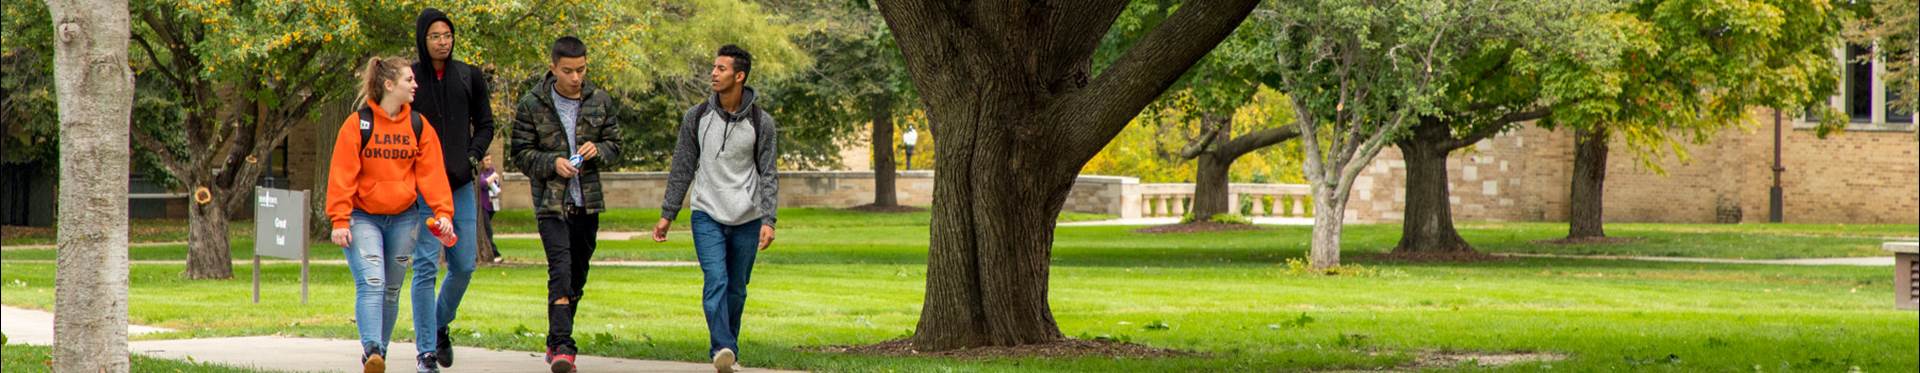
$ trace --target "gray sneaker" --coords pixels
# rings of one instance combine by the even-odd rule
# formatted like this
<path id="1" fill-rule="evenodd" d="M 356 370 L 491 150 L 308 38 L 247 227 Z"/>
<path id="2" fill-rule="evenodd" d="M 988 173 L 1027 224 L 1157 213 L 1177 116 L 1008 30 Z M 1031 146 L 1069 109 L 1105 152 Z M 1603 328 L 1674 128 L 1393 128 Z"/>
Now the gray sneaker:
<path id="1" fill-rule="evenodd" d="M 738 368 L 736 362 L 737 362 L 735 352 L 729 348 L 723 348 L 714 355 L 713 360 L 713 365 L 718 373 L 734 373 Z"/>
<path id="2" fill-rule="evenodd" d="M 439 368 L 437 365 L 437 360 L 435 354 L 431 352 L 419 355 L 417 359 L 417 367 L 416 371 L 419 373 L 439 373 Z"/>

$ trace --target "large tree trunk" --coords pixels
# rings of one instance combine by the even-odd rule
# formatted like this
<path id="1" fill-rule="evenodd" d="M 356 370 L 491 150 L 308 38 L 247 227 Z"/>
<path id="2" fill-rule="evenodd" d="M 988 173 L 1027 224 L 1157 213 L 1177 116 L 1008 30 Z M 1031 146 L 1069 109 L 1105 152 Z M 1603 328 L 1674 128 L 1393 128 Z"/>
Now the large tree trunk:
<path id="1" fill-rule="evenodd" d="M 1335 192 L 1335 188 L 1323 187 L 1314 189 L 1313 208 L 1314 221 L 1309 256 L 1309 264 L 1316 269 L 1328 269 L 1340 264 L 1340 245 L 1344 222 L 1345 206 L 1347 202 L 1346 196 Z"/>
<path id="2" fill-rule="evenodd" d="M 478 209 L 480 200 L 488 198 L 487 183 L 480 176 L 480 168 L 477 164 L 474 168 L 473 182 L 475 201 L 471 202 L 476 209 L 475 218 L 476 245 L 476 265 L 483 265 L 492 263 L 496 256 L 495 242 L 487 221 L 486 212 Z"/>
<path id="3" fill-rule="evenodd" d="M 1093 53 L 1126 4 L 1122 2 L 1080 1 L 1011 1 L 953 2 L 937 0 L 882 0 L 878 7 L 899 43 L 913 79 L 937 131 L 933 215 L 925 301 L 912 345 L 921 352 L 990 345 L 1012 346 L 1050 342 L 1063 338 L 1047 304 L 1049 265 L 1054 224 L 1079 169 L 1119 133 L 1128 122 L 1224 38 L 1255 8 L 1257 0 L 1188 3 L 1096 76 L 1090 65 Z"/>
<path id="4" fill-rule="evenodd" d="M 198 201 L 189 201 L 189 250 L 187 256 L 187 266 L 185 276 L 191 279 L 226 279 L 232 277 L 231 248 L 228 232 L 228 214 L 219 192 L 209 192 L 216 193 L 211 203 L 198 203 Z"/>
<path id="5" fill-rule="evenodd" d="M 1220 144 L 1211 150 L 1205 150 L 1196 157 L 1197 161 L 1194 196 L 1190 212 L 1193 222 L 1209 222 L 1214 215 L 1231 213 L 1230 209 L 1237 207 L 1228 205 L 1230 189 L 1230 169 L 1232 162 L 1240 154 L 1228 154 L 1223 150 L 1232 132 L 1232 122 L 1230 114 L 1224 116 L 1209 114 L 1204 120 L 1211 123 L 1214 129 L 1210 134 L 1214 138 L 1201 140 L 1213 144 Z"/>
<path id="6" fill-rule="evenodd" d="M 331 167 L 331 154 L 339 128 L 335 125 L 326 125 L 327 121 L 321 120 L 312 125 L 307 126 L 313 143 L 313 152 L 310 159 L 319 160 L 311 163 L 312 180 L 309 195 L 309 240 L 330 241 L 331 231 L 331 221 L 325 212 L 326 201 L 325 196 L 327 192 L 329 174 Z M 330 104 L 319 110 L 324 113 L 336 113 L 349 111 L 346 104 Z M 328 243 L 325 247 L 335 247 Z"/>
<path id="7" fill-rule="evenodd" d="M 1596 238 L 1605 237 L 1603 226 L 1603 191 L 1607 159 L 1609 134 L 1604 128 L 1588 131 L 1577 131 L 1576 136 L 1576 148 L 1570 197 L 1569 232 L 1568 239 Z"/>
<path id="8" fill-rule="evenodd" d="M 890 207 L 897 206 L 896 169 L 893 153 L 893 143 L 892 139 L 894 131 L 891 112 L 892 105 L 891 98 L 880 98 L 870 105 L 869 111 L 871 115 L 871 148 L 875 185 L 873 207 Z"/>
<path id="9" fill-rule="evenodd" d="M 1235 213 L 1238 206 L 1229 206 L 1231 160 L 1223 160 L 1219 153 L 1210 152 L 1197 157 L 1197 163 L 1195 189 L 1190 213 L 1194 222 L 1210 221 L 1214 215 Z"/>
<path id="10" fill-rule="evenodd" d="M 1422 253 L 1457 253 L 1472 252 L 1473 248 L 1459 235 L 1453 223 L 1450 206 L 1449 173 L 1446 164 L 1446 157 L 1450 150 L 1444 145 L 1454 139 L 1445 123 L 1429 120 L 1424 120 L 1413 128 L 1413 138 L 1397 142 L 1406 163 L 1406 190 L 1402 237 L 1392 252 L 1405 254 Z"/>
<path id="11" fill-rule="evenodd" d="M 1051 342 L 1062 338 L 1048 304 L 1049 264 L 1054 225 L 1073 178 L 1054 175 L 1033 179 L 1015 165 L 1022 158 L 1008 148 L 1014 143 L 1005 133 L 970 139 L 948 134 L 935 144 L 941 159 L 936 164 L 932 231 L 925 305 L 912 343 L 919 349 L 942 350 L 974 346 L 1008 346 Z"/>
<path id="12" fill-rule="evenodd" d="M 1209 120 L 1216 124 L 1216 131 L 1200 142 L 1182 152 L 1182 158 L 1193 158 L 1198 160 L 1195 196 L 1191 211 L 1195 221 L 1208 221 L 1213 215 L 1237 213 L 1239 206 L 1231 204 L 1230 170 L 1232 165 L 1239 157 L 1300 136 L 1296 125 L 1289 125 L 1257 131 L 1234 138 L 1230 136 L 1232 130 L 1231 115 L 1209 116 Z"/>
<path id="13" fill-rule="evenodd" d="M 54 23 L 56 87 L 60 128 L 60 163 L 55 300 L 53 370 L 57 372 L 129 372 L 127 341 L 128 257 L 127 207 L 130 118 L 134 85 L 127 55 L 130 32 L 129 10 L 125 1 L 52 0 L 47 2 Z"/>

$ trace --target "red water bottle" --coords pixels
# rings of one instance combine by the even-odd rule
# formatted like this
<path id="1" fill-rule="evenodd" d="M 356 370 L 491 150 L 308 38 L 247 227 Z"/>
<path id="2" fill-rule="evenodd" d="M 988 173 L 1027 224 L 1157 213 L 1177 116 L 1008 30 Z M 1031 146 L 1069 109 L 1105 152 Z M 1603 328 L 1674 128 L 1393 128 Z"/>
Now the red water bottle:
<path id="1" fill-rule="evenodd" d="M 457 242 L 458 238 L 453 230 L 453 227 L 450 220 L 445 218 L 436 217 L 428 219 L 426 223 L 430 232 L 441 241 L 444 247 L 453 247 Z"/>

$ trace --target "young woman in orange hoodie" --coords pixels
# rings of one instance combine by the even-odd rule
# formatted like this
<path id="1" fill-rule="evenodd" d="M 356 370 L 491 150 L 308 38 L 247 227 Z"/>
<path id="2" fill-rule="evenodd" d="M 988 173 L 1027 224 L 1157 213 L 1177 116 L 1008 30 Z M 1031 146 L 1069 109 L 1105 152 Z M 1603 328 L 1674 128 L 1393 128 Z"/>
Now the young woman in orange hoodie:
<path id="1" fill-rule="evenodd" d="M 332 241 L 343 248 L 356 284 L 355 313 L 363 349 L 362 362 L 365 373 L 385 372 L 385 353 L 397 315 L 397 297 L 421 228 L 447 233 L 440 238 L 445 247 L 455 244 L 449 219 L 454 212 L 440 147 L 433 126 L 410 109 L 416 85 L 409 61 L 398 57 L 382 58 L 371 58 L 363 70 L 360 93 L 366 106 L 347 118 L 339 130 L 332 156 L 325 209 L 332 223 Z M 429 216 L 417 210 L 416 200 L 424 198 L 433 213 Z"/>

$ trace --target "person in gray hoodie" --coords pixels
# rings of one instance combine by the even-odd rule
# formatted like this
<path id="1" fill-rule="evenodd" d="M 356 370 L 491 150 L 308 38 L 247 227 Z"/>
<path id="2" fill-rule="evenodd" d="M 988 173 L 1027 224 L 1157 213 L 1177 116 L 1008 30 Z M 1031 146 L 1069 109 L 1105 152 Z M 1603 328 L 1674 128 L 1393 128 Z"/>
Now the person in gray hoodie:
<path id="1" fill-rule="evenodd" d="M 717 372 L 729 373 L 738 369 L 738 340 L 747 287 L 757 251 L 766 250 L 774 239 L 778 195 L 776 163 L 776 122 L 755 104 L 756 92 L 745 85 L 752 67 L 752 54 L 734 45 L 720 47 L 710 73 L 713 96 L 687 111 L 679 128 L 660 219 L 652 231 L 655 242 L 665 242 L 670 224 L 677 217 L 691 185 L 692 227 L 695 250 L 704 276 L 702 303 L 710 334 L 710 356 Z"/>

